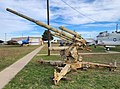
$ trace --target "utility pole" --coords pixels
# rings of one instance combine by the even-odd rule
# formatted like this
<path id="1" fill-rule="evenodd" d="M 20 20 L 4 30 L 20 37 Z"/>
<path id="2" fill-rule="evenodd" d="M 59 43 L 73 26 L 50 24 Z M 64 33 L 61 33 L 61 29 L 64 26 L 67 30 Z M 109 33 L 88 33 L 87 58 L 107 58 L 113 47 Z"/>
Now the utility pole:
<path id="1" fill-rule="evenodd" d="M 8 33 L 5 33 L 5 43 L 6 41 L 6 34 Z"/>
<path id="2" fill-rule="evenodd" d="M 22 39 L 23 37 L 23 32 L 22 34 Z"/>
<path id="3" fill-rule="evenodd" d="M 22 34 L 22 41 L 23 39 L 23 32 Z"/>
<path id="4" fill-rule="evenodd" d="M 49 51 L 50 43 L 50 30 L 48 28 L 48 56 L 50 56 L 50 49 Z M 47 0 L 47 22 L 48 26 L 50 21 L 49 20 L 49 0 Z"/>
<path id="5" fill-rule="evenodd" d="M 7 33 L 5 33 L 4 38 L 4 44 L 8 43 L 7 42 L 6 40 L 7 38 Z"/>

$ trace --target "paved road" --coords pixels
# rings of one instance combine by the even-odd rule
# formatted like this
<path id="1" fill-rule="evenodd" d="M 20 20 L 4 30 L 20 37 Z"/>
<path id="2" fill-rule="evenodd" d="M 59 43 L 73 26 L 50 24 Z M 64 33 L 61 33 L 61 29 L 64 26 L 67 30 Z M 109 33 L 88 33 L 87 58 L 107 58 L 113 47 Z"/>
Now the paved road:
<path id="1" fill-rule="evenodd" d="M 27 65 L 34 56 L 45 46 L 40 46 L 40 47 L 36 49 L 22 58 L 13 64 L 2 71 L 0 73 L 0 89 L 1 89 L 7 84 L 8 84 L 9 81 L 13 78 L 14 78 L 15 75 L 21 70 L 26 66 L 24 65 Z"/>

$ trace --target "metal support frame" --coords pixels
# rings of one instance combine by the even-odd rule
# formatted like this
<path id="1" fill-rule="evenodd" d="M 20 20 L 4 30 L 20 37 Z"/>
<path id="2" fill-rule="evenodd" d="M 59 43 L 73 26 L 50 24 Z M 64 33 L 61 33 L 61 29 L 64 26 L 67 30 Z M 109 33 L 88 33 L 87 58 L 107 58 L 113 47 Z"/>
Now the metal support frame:
<path id="1" fill-rule="evenodd" d="M 48 26 L 50 22 L 49 15 L 49 0 L 47 0 L 47 22 Z M 48 47 L 49 49 L 50 45 L 50 30 L 48 28 Z M 48 57 L 49 55 L 50 57 L 50 51 L 48 48 Z"/>

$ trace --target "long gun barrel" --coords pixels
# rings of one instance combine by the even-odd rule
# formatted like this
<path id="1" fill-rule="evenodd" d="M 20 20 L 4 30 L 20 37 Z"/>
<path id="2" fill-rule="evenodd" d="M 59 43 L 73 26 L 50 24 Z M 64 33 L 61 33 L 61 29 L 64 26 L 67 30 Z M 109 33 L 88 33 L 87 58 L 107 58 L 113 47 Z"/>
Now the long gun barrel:
<path id="1" fill-rule="evenodd" d="M 39 21 L 31 18 L 22 14 L 15 11 L 11 9 L 7 8 L 6 10 L 21 17 L 26 19 L 37 24 L 38 25 L 51 30 L 55 32 L 58 32 L 58 30 L 54 28 L 53 28 L 50 26 Z"/>
<path id="2" fill-rule="evenodd" d="M 62 38 L 65 40 L 71 41 L 73 40 L 69 38 L 58 33 L 51 33 L 52 35 L 57 37 Z"/>
<path id="3" fill-rule="evenodd" d="M 69 33 L 78 37 L 81 37 L 81 35 L 73 31 L 66 28 L 62 26 L 59 27 L 59 28 L 64 31 Z"/>
<path id="4" fill-rule="evenodd" d="M 39 21 L 31 18 L 22 14 L 15 11 L 11 9 L 7 8 L 6 10 L 21 17 L 26 19 L 37 24 L 38 25 L 45 28 L 57 33 L 59 33 L 64 36 L 69 37 L 67 38 L 73 39 L 73 36 L 70 35 L 65 33 L 65 32 L 57 30 L 57 29 L 50 26 Z M 87 44 L 83 42 L 85 42 L 83 38 L 79 39 L 80 38 L 76 38 L 76 41 L 78 41 L 84 44 Z"/>
<path id="5" fill-rule="evenodd" d="M 54 28 L 50 26 L 39 21 L 31 18 L 22 14 L 15 11 L 11 9 L 7 8 L 6 10 L 21 17 L 26 19 L 37 24 L 38 25 L 51 30 L 58 33 L 62 33 L 61 34 L 70 38 L 73 38 L 71 36 L 67 35 L 65 35 L 67 34 Z"/>
<path id="6" fill-rule="evenodd" d="M 53 33 L 51 33 L 52 35 L 65 41 L 68 40 L 60 36 Z"/>
<path id="7" fill-rule="evenodd" d="M 17 12 L 11 9 L 7 8 L 6 10 L 10 12 L 19 16 L 28 20 L 32 22 L 37 23 L 37 20 L 35 20 L 29 17 Z"/>

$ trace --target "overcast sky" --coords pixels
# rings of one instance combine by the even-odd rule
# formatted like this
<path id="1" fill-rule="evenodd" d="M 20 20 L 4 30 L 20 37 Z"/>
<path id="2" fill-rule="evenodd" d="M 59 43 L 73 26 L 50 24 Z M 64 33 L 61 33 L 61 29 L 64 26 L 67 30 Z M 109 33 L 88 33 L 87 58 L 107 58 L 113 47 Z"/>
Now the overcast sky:
<path id="1" fill-rule="evenodd" d="M 120 23 L 120 0 L 50 0 L 50 25 L 56 27 L 54 28 L 58 28 L 60 26 L 64 26 L 81 34 L 82 34 L 82 36 L 86 38 L 90 37 L 94 37 L 99 34 L 99 32 L 103 31 L 107 31 L 106 30 L 110 32 L 115 30 L 115 27 L 117 22 Z M 0 39 L 4 40 L 5 38 L 5 32 L 7 35 L 7 39 L 8 41 L 11 37 L 30 36 L 41 36 L 43 33 L 45 29 L 33 23 L 26 20 L 11 13 L 6 11 L 6 8 L 10 8 L 23 14 L 45 23 L 46 23 L 46 17 L 47 19 L 46 10 L 46 6 L 47 0 L 0 0 Z"/>

